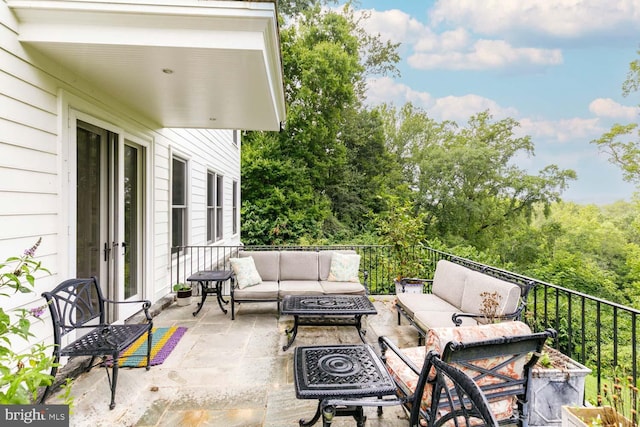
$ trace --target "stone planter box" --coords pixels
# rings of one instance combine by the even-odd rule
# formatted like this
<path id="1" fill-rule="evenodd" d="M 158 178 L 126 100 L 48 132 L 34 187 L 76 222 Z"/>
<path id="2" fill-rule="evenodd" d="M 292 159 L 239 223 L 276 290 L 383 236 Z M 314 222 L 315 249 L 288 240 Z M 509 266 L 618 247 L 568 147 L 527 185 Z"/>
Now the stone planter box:
<path id="1" fill-rule="evenodd" d="M 406 282 L 402 283 L 398 280 L 394 280 L 395 288 L 395 294 L 406 293 L 414 293 L 419 294 L 424 292 L 424 286 L 423 282 L 417 283 Z"/>
<path id="2" fill-rule="evenodd" d="M 533 368 L 531 382 L 529 386 L 529 426 L 560 426 L 562 422 L 562 406 L 582 406 L 584 401 L 585 379 L 591 373 L 590 369 L 557 351 L 546 346 L 544 351 L 552 354 L 551 359 L 557 362 L 553 367 L 546 368 L 538 365 Z"/>

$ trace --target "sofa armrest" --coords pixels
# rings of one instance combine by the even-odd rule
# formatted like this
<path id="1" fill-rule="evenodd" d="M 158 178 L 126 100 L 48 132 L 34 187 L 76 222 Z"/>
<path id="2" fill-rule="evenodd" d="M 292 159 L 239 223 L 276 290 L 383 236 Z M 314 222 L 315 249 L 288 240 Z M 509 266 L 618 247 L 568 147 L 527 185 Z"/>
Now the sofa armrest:
<path id="1" fill-rule="evenodd" d="M 383 362 L 386 362 L 386 353 L 389 349 L 398 356 L 407 367 L 413 371 L 416 375 L 420 375 L 421 371 L 410 359 L 406 357 L 402 351 L 391 341 L 385 336 L 379 336 L 378 341 L 380 347 L 381 353 L 381 358 Z"/>
<path id="2" fill-rule="evenodd" d="M 360 272 L 362 273 L 363 277 L 363 283 L 362 283 L 365 289 L 365 293 L 368 294 L 369 294 L 368 280 L 369 274 L 368 270 L 361 269 Z"/>
<path id="3" fill-rule="evenodd" d="M 501 315 L 491 316 L 491 320 L 487 316 L 483 314 L 465 313 L 454 313 L 452 316 L 452 320 L 455 326 L 461 326 L 462 322 L 462 318 L 482 319 L 489 320 L 505 321 L 508 320 L 520 320 L 522 311 L 523 311 L 525 306 L 521 304 L 515 312 L 502 314 Z"/>

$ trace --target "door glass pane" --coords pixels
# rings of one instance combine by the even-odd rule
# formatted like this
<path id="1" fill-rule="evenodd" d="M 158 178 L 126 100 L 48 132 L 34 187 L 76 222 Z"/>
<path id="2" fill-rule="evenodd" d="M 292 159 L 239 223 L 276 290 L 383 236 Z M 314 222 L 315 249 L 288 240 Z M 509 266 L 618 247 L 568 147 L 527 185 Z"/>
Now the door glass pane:
<path id="1" fill-rule="evenodd" d="M 100 266 L 102 250 L 100 246 L 100 186 L 101 164 L 101 135 L 82 128 L 78 126 L 77 131 L 77 187 L 76 191 L 77 203 L 76 266 L 76 277 L 89 277 L 93 276 L 100 277 Z"/>
<path id="2" fill-rule="evenodd" d="M 139 189 L 138 150 L 134 147 L 125 144 L 124 151 L 124 242 L 125 249 L 124 266 L 124 296 L 126 300 L 138 293 L 138 271 L 139 267 L 137 264 L 138 257 L 139 211 Z"/>

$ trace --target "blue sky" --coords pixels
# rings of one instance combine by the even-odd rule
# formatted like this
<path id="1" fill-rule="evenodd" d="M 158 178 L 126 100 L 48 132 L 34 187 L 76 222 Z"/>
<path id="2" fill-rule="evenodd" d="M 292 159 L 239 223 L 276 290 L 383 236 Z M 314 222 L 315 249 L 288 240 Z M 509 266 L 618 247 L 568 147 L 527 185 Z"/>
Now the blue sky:
<path id="1" fill-rule="evenodd" d="M 427 111 L 436 120 L 451 119 L 463 125 L 473 113 L 489 109 L 496 119 L 511 117 L 520 121 L 522 135 L 530 135 L 535 145 L 535 156 L 518 158 L 516 164 L 534 174 L 550 163 L 576 171 L 578 178 L 563 195 L 563 199 L 580 203 L 606 204 L 622 199 L 629 200 L 636 188 L 622 180 L 622 174 L 591 141 L 602 135 L 614 123 L 638 122 L 640 118 L 640 94 L 636 93 L 623 98 L 621 87 L 632 60 L 637 59 L 640 46 L 640 0 L 361 0 L 358 9 L 368 10 L 370 15 L 365 24 L 366 29 L 394 42 L 400 42 L 400 77 L 371 77 L 368 81 L 367 99 L 370 104 L 385 102 L 400 106 L 409 101 Z"/>

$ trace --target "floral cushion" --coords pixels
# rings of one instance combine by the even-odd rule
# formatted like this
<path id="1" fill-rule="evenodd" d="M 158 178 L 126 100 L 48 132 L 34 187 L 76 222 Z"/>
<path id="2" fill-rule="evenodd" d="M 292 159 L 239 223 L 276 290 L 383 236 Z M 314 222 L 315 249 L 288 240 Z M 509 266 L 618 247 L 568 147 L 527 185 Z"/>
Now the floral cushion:
<path id="1" fill-rule="evenodd" d="M 402 349 L 403 354 L 409 358 L 418 368 L 422 368 L 427 351 L 434 350 L 440 354 L 449 341 L 466 342 L 481 341 L 504 336 L 528 335 L 532 332 L 527 325 L 521 322 L 503 322 L 505 323 L 483 325 L 439 328 L 430 329 L 424 347 L 415 347 Z M 408 390 L 414 391 L 419 377 L 404 364 L 400 358 L 393 352 L 387 352 L 386 357 L 387 368 L 394 379 Z M 515 396 L 509 396 L 502 399 L 489 401 L 490 407 L 497 420 L 509 419 L 512 415 L 515 402 Z M 477 378 L 480 374 L 477 370 L 456 364 L 456 366 L 476 381 L 477 384 L 481 387 L 500 382 L 500 379 L 488 375 Z M 506 365 L 498 370 L 499 374 L 519 378 L 523 375 L 525 359 L 521 358 Z M 473 362 L 473 364 L 482 368 L 490 369 L 506 361 L 508 356 L 492 358 Z M 426 410 L 429 406 L 431 401 L 432 385 L 427 382 L 421 402 L 421 407 Z"/>
<path id="2" fill-rule="evenodd" d="M 348 282 L 359 282 L 358 274 L 360 261 L 360 255 L 356 254 L 345 254 L 337 252 L 334 252 L 332 256 L 330 270 L 328 278 L 329 281 Z"/>
<path id="3" fill-rule="evenodd" d="M 250 257 L 236 258 L 230 258 L 230 262 L 235 275 L 236 280 L 240 289 L 244 289 L 248 287 L 257 285 L 261 283 L 262 279 L 257 270 L 253 258 L 249 256 Z"/>

